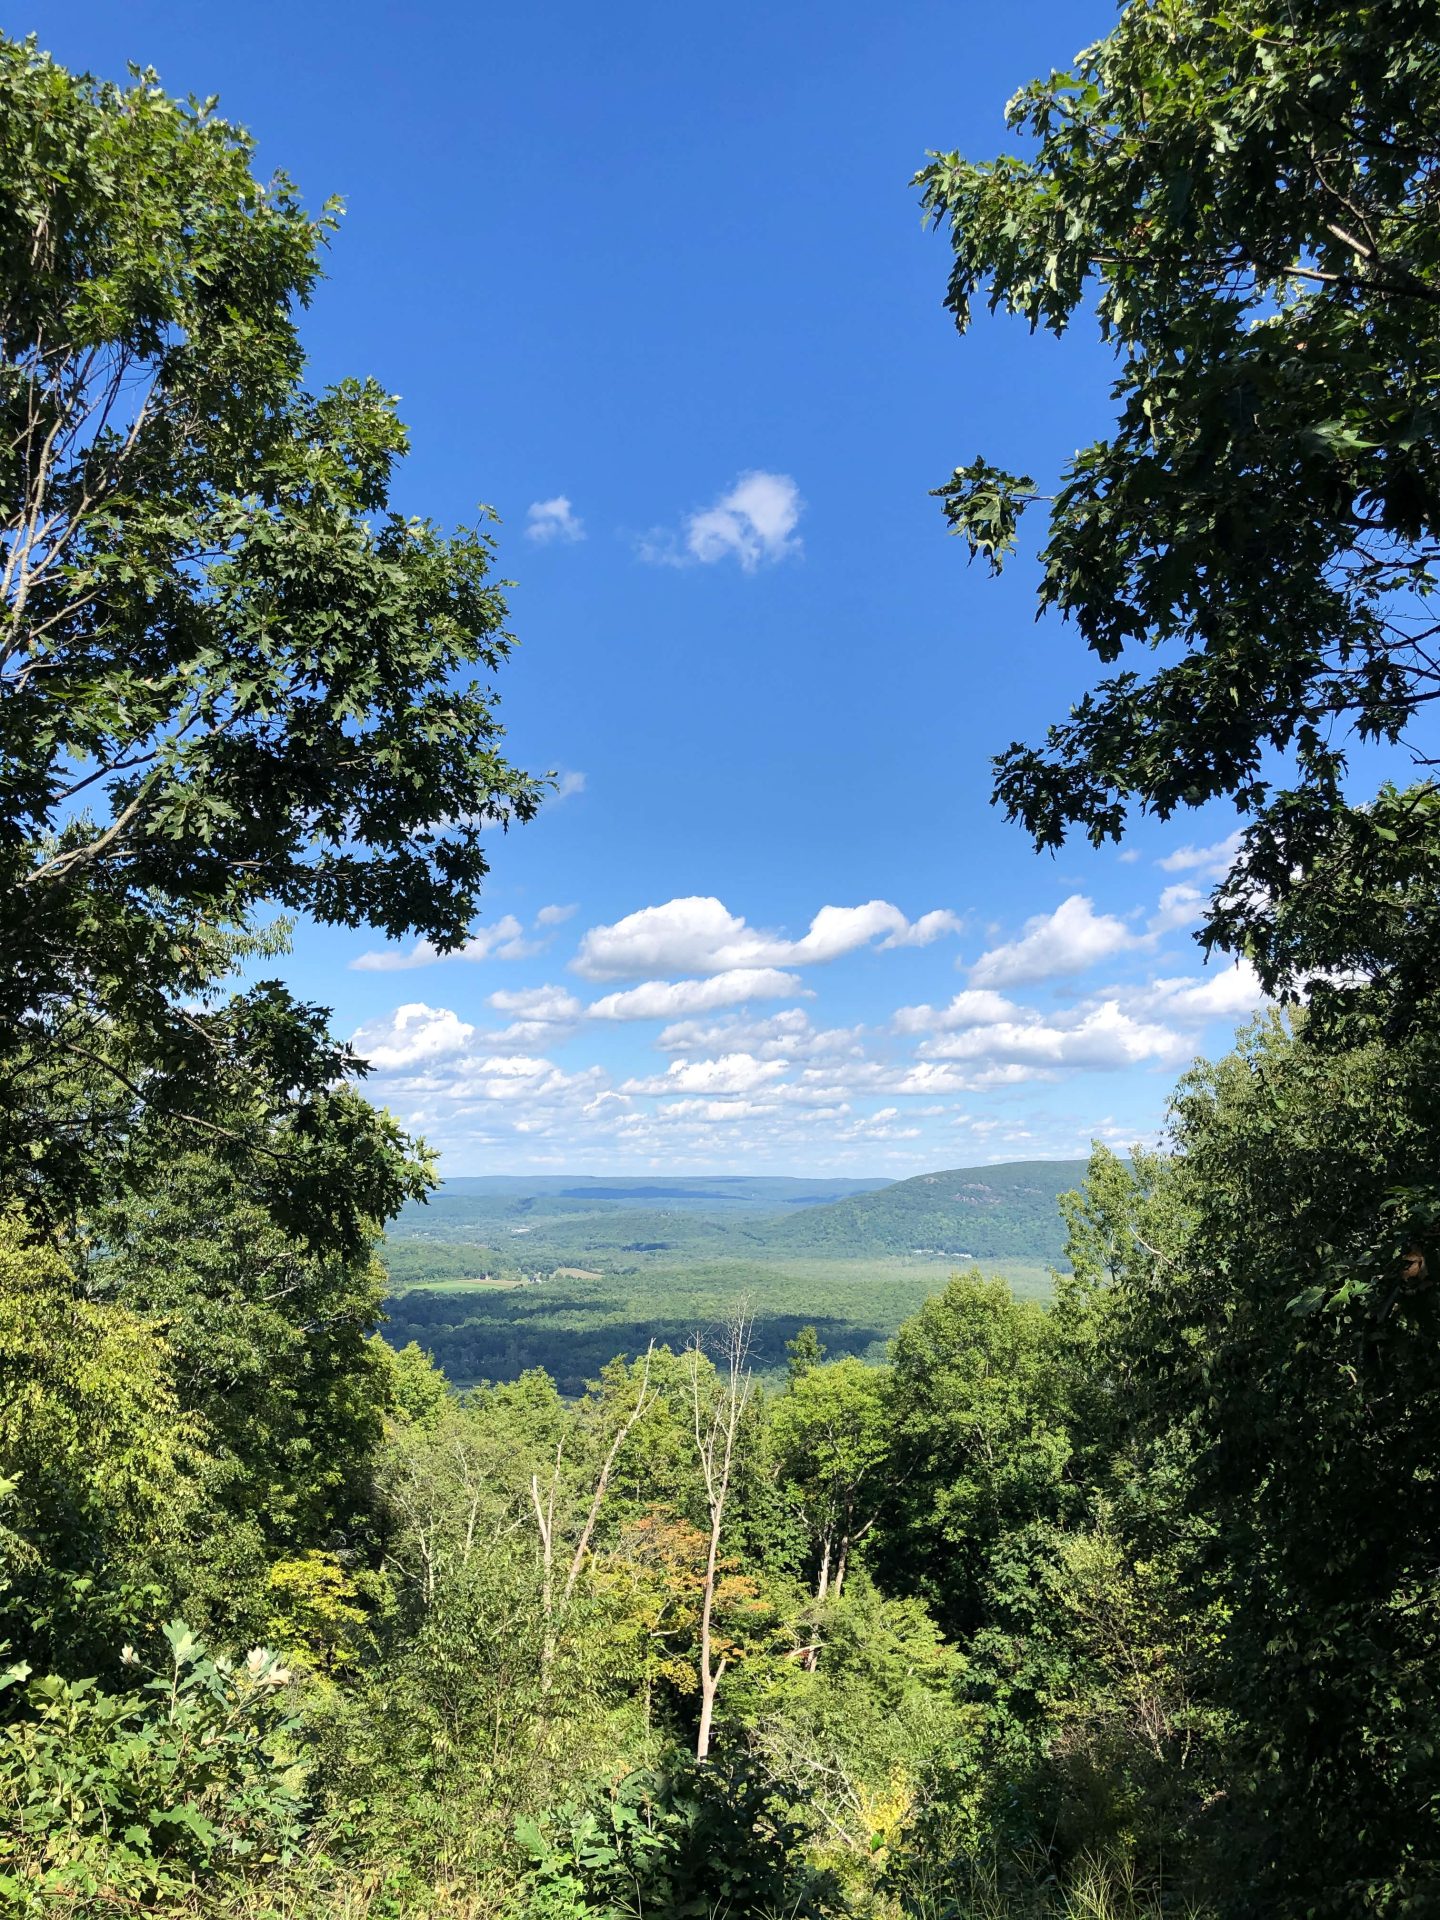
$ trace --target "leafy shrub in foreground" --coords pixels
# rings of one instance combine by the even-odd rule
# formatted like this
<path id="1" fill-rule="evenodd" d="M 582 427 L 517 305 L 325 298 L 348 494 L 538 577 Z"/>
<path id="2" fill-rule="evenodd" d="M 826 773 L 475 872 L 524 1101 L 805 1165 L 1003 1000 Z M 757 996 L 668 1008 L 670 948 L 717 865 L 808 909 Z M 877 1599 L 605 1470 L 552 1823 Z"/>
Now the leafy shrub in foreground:
<path id="1" fill-rule="evenodd" d="M 813 1871 L 805 1861 L 807 1836 L 791 1811 L 742 1761 L 721 1759 L 702 1766 L 689 1761 L 667 1772 L 637 1771 L 618 1783 L 603 1806 L 563 1810 L 541 1824 L 522 1818 L 515 1831 L 531 1862 L 519 1916 L 664 1914 L 672 1919 L 784 1915 L 790 1920 L 813 1920 L 838 1910 L 829 1876 Z"/>
<path id="2" fill-rule="evenodd" d="M 31 1678 L 23 1661 L 0 1675 L 0 1688 L 22 1688 L 23 1708 L 0 1732 L 0 1910 L 36 1914 L 61 1901 L 76 1915 L 177 1895 L 218 1877 L 281 1865 L 295 1853 L 307 1822 L 303 1772 L 289 1748 L 296 1721 L 280 1694 L 289 1676 L 269 1650 L 256 1647 L 239 1664 L 208 1651 L 181 1621 L 165 1627 L 170 1663 L 127 1693 L 106 1694 L 93 1679 Z M 138 1657 L 127 1647 L 125 1665 L 140 1669 Z"/>

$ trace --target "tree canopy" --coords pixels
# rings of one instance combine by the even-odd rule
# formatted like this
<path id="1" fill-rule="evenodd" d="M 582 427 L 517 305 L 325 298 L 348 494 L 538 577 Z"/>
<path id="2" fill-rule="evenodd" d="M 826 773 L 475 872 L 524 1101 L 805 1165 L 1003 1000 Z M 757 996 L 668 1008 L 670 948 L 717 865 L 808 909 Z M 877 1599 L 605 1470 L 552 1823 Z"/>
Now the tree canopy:
<path id="1" fill-rule="evenodd" d="M 918 177 L 927 215 L 948 225 L 954 253 L 947 302 L 963 331 L 978 300 L 1060 335 L 1088 308 L 1117 356 L 1114 432 L 1077 453 L 1053 493 L 980 457 L 939 489 L 952 527 L 997 569 L 1016 545 L 1021 514 L 1043 499 L 1047 518 L 1038 602 L 1071 620 L 1109 674 L 1035 747 L 1016 742 L 996 759 L 996 798 L 1043 848 L 1079 830 L 1096 842 L 1119 837 L 1134 810 L 1162 816 L 1228 795 L 1248 824 L 1235 872 L 1218 897 L 1205 937 L 1252 953 L 1269 988 L 1293 988 L 1309 968 L 1395 958 L 1367 927 L 1366 898 L 1413 902 L 1417 867 L 1433 892 L 1433 757 L 1422 722 L 1440 691 L 1434 612 L 1440 495 L 1433 372 L 1440 347 L 1440 239 L 1434 158 L 1440 147 L 1440 22 L 1429 0 L 1295 0 L 1280 9 L 1251 0 L 1136 0 L 1073 67 L 1020 89 L 1007 111 L 1022 150 L 985 163 L 940 153 Z M 1347 756 L 1355 738 L 1409 748 L 1421 786 L 1368 810 L 1346 792 Z M 1301 907 L 1312 951 L 1296 952 Z"/>
<path id="2" fill-rule="evenodd" d="M 236 1136 L 318 1122 L 325 1089 L 355 1064 L 275 988 L 226 1007 L 205 1002 L 274 909 L 457 945 L 471 928 L 487 866 L 482 839 L 536 810 L 540 785 L 504 760 L 490 679 L 512 646 L 484 526 L 448 533 L 391 505 L 392 480 L 407 440 L 392 397 L 370 378 L 309 390 L 297 320 L 314 291 L 339 205 L 308 213 L 288 178 L 256 179 L 251 138 L 205 102 L 172 100 L 146 72 L 121 87 L 64 71 L 29 43 L 0 42 L 0 747 L 0 928 L 8 960 L 0 987 L 0 1143 L 9 1183 L 45 1172 L 81 1184 L 116 1116 L 156 1106 Z M 57 1096 L 69 1108 L 69 1130 L 45 1122 Z"/>

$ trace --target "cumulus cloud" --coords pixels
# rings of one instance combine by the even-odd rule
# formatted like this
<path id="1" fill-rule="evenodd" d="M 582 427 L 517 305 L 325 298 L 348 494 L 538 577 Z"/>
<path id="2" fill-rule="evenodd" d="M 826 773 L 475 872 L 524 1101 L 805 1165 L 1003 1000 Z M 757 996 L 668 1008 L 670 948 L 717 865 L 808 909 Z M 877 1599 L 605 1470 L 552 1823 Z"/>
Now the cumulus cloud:
<path id="1" fill-rule="evenodd" d="M 694 564 L 710 565 L 732 557 L 747 573 L 799 551 L 795 529 L 804 506 L 796 483 L 789 475 L 753 470 L 742 474 L 732 487 L 709 506 L 685 518 L 679 537 L 660 531 L 647 536 L 639 544 L 640 557 L 655 564 L 683 565 Z"/>
<path id="2" fill-rule="evenodd" d="M 551 805 L 567 799 L 586 790 L 587 780 L 583 771 L 566 771 L 560 775 L 554 792 L 551 798 Z"/>
<path id="3" fill-rule="evenodd" d="M 694 1093 L 712 1095 L 745 1095 L 767 1086 L 786 1073 L 788 1062 L 781 1060 L 761 1061 L 746 1053 L 734 1053 L 715 1059 L 672 1062 L 665 1075 L 625 1082 L 621 1092 L 632 1094 Z"/>
<path id="4" fill-rule="evenodd" d="M 739 1050 L 763 1058 L 810 1059 L 860 1055 L 862 1029 L 816 1029 L 804 1008 L 787 1008 L 766 1017 L 733 1015 L 716 1020 L 684 1020 L 665 1026 L 654 1044 L 662 1052 L 686 1055 L 707 1055 Z"/>
<path id="5" fill-rule="evenodd" d="M 527 510 L 526 537 L 537 544 L 548 544 L 553 542 L 574 543 L 585 539 L 584 522 L 575 514 L 569 497 L 562 494 L 552 498 L 531 503 Z"/>
<path id="6" fill-rule="evenodd" d="M 703 980 L 649 981 L 625 991 L 610 994 L 589 1004 L 588 1012 L 592 1018 L 611 1020 L 668 1019 L 704 1013 L 754 1000 L 790 997 L 803 990 L 798 976 L 771 968 L 735 968 Z"/>
<path id="7" fill-rule="evenodd" d="M 401 1071 L 423 1066 L 463 1053 L 477 1031 L 451 1010 L 430 1007 L 424 1003 L 410 1003 L 396 1008 L 390 1015 L 361 1026 L 353 1035 L 351 1044 L 358 1055 L 380 1071 Z"/>
<path id="8" fill-rule="evenodd" d="M 1186 1036 L 1157 1022 L 1144 1020 L 1127 1011 L 1117 999 L 1109 999 L 1064 1016 L 1045 1015 L 1031 1008 L 1014 1008 L 1011 1017 L 978 1023 L 934 1036 L 922 1043 L 920 1051 L 927 1059 L 1046 1069 L 1113 1070 L 1150 1061 L 1175 1063 L 1186 1057 L 1192 1046 Z"/>
<path id="9" fill-rule="evenodd" d="M 1234 964 L 1220 968 L 1199 981 L 1181 978 L 1158 979 L 1150 983 L 1145 996 L 1151 1007 L 1179 1018 L 1202 1020 L 1217 1018 L 1243 1019 L 1257 1010 L 1266 1000 L 1258 976 L 1250 962 L 1242 959 Z"/>
<path id="10" fill-rule="evenodd" d="M 1184 845 L 1155 862 L 1165 872 L 1193 872 L 1204 878 L 1218 878 L 1226 872 L 1239 848 L 1242 836 L 1239 830 L 1208 846 Z"/>
<path id="11" fill-rule="evenodd" d="M 926 1004 L 899 1008 L 891 1022 L 895 1031 L 904 1034 L 921 1034 L 948 1031 L 1017 1017 L 1021 1011 L 1015 1003 L 992 989 L 970 989 L 956 994 L 947 1006 L 939 1008 Z"/>
<path id="12" fill-rule="evenodd" d="M 487 1003 L 498 1012 L 525 1019 L 555 1024 L 569 1023 L 579 1019 L 585 1011 L 580 1001 L 563 987 L 546 984 L 535 988 L 510 991 L 496 991 L 487 996 Z"/>
<path id="13" fill-rule="evenodd" d="M 1027 919 L 1020 939 L 987 950 L 970 969 L 970 979 L 975 986 L 1002 986 L 1047 980 L 1087 970 L 1099 961 L 1142 943 L 1118 917 L 1096 912 L 1091 899 L 1075 893 L 1052 912 Z"/>
<path id="14" fill-rule="evenodd" d="M 577 910 L 575 904 L 551 904 L 541 908 L 537 914 L 535 923 L 537 927 L 548 928 L 562 924 L 572 917 Z"/>
<path id="15" fill-rule="evenodd" d="M 746 1101 L 732 1100 L 705 1100 L 696 1098 L 676 1100 L 661 1104 L 656 1110 L 656 1117 L 666 1122 L 688 1121 L 723 1122 L 732 1123 L 771 1111 L 767 1107 Z"/>
<path id="16" fill-rule="evenodd" d="M 389 948 L 366 952 L 349 964 L 354 971 L 396 971 L 431 965 L 446 960 L 484 961 L 491 958 L 514 959 L 526 957 L 535 951 L 534 946 L 525 940 L 523 926 L 513 914 L 506 914 L 491 927 L 483 929 L 454 951 L 444 955 L 429 941 L 420 941 L 408 953 Z"/>
<path id="17" fill-rule="evenodd" d="M 1149 932 L 1157 935 L 1194 924 L 1206 898 L 1200 890 L 1185 883 L 1176 883 L 1162 889 L 1157 911 L 1149 921 Z"/>
<path id="18" fill-rule="evenodd" d="M 883 948 L 924 945 L 960 926 L 958 917 L 946 910 L 931 911 L 912 922 L 893 904 L 877 899 L 856 907 L 825 906 L 815 915 L 806 934 L 796 941 L 755 929 L 712 896 L 689 896 L 639 910 L 612 924 L 594 927 L 584 935 L 573 965 L 584 976 L 598 980 L 661 972 L 718 973 L 740 968 L 793 966 L 826 962 L 878 941 Z"/>

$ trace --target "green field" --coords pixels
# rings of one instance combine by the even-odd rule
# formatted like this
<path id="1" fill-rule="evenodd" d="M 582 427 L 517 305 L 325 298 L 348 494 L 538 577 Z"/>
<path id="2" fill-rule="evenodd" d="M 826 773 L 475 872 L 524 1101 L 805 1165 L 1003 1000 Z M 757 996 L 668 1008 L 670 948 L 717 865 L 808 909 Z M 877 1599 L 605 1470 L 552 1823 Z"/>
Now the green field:
<path id="1" fill-rule="evenodd" d="M 589 1280 L 559 1276 L 534 1284 L 478 1285 L 459 1276 L 396 1292 L 388 1302 L 387 1338 L 402 1345 L 413 1339 L 431 1353 L 456 1385 L 514 1378 L 528 1367 L 544 1367 L 567 1394 L 577 1394 L 614 1354 L 641 1352 L 651 1338 L 677 1348 L 721 1323 L 745 1300 L 755 1314 L 755 1365 L 764 1373 L 784 1366 L 785 1344 L 803 1324 L 814 1324 L 832 1357 L 852 1353 L 878 1362 L 898 1325 L 944 1284 L 954 1264 L 936 1260 L 796 1260 L 709 1262 L 674 1268 L 652 1265 Z M 1041 1298 L 1049 1291 L 1050 1272 L 1043 1264 L 989 1260 L 985 1270 L 1004 1273 L 1019 1294 Z"/>
<path id="2" fill-rule="evenodd" d="M 1079 1162 L 1026 1162 L 940 1172 L 900 1182 L 782 1178 L 590 1179 L 567 1177 L 463 1179 L 448 1182 L 428 1205 L 406 1207 L 383 1249 L 391 1283 L 386 1336 L 399 1345 L 415 1339 L 458 1385 L 512 1379 L 527 1368 L 544 1367 L 567 1393 L 578 1393 L 612 1356 L 641 1352 L 651 1339 L 676 1348 L 723 1321 L 745 1300 L 755 1315 L 755 1364 L 764 1373 L 784 1366 L 786 1341 L 804 1324 L 813 1324 L 830 1353 L 879 1361 L 899 1325 L 955 1271 L 977 1264 L 1006 1276 L 1020 1295 L 1043 1297 L 1064 1245 L 1058 1195 L 1077 1184 L 1084 1168 Z"/>

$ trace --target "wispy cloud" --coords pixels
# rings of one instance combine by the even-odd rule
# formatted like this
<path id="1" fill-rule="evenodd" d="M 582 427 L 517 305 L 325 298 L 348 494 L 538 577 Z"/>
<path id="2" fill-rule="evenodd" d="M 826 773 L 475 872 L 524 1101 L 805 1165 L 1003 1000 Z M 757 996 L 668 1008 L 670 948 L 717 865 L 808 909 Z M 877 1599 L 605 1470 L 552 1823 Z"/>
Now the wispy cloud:
<path id="1" fill-rule="evenodd" d="M 562 494 L 549 499 L 531 503 L 527 510 L 526 537 L 537 544 L 564 543 L 576 543 L 586 538 L 584 522 L 575 514 L 569 497 Z"/>
<path id="2" fill-rule="evenodd" d="M 590 1017 L 604 1020 L 675 1019 L 744 1004 L 750 1000 L 787 997 L 803 991 L 798 976 L 769 968 L 741 968 L 719 973 L 703 980 L 647 981 L 631 989 L 604 996 L 588 1006 Z"/>
<path id="3" fill-rule="evenodd" d="M 385 972 L 405 970 L 431 965 L 448 960 L 479 962 L 493 958 L 521 959 L 537 951 L 535 945 L 525 939 L 523 925 L 514 915 L 506 914 L 491 927 L 483 929 L 450 953 L 442 953 L 429 941 L 419 941 L 408 953 L 391 948 L 366 952 L 350 963 L 352 970 Z"/>
<path id="4" fill-rule="evenodd" d="M 1184 845 L 1158 860 L 1156 864 L 1165 872 L 1191 872 L 1202 878 L 1219 878 L 1228 870 L 1239 847 L 1242 836 L 1238 830 L 1221 840 L 1206 846 Z"/>
<path id="5" fill-rule="evenodd" d="M 732 558 L 748 573 L 798 552 L 801 544 L 794 533 L 804 506 L 795 479 L 784 474 L 753 469 L 741 475 L 734 485 L 712 504 L 686 517 L 678 535 L 661 529 L 646 536 L 638 543 L 641 558 L 655 565 L 710 565 Z"/>

